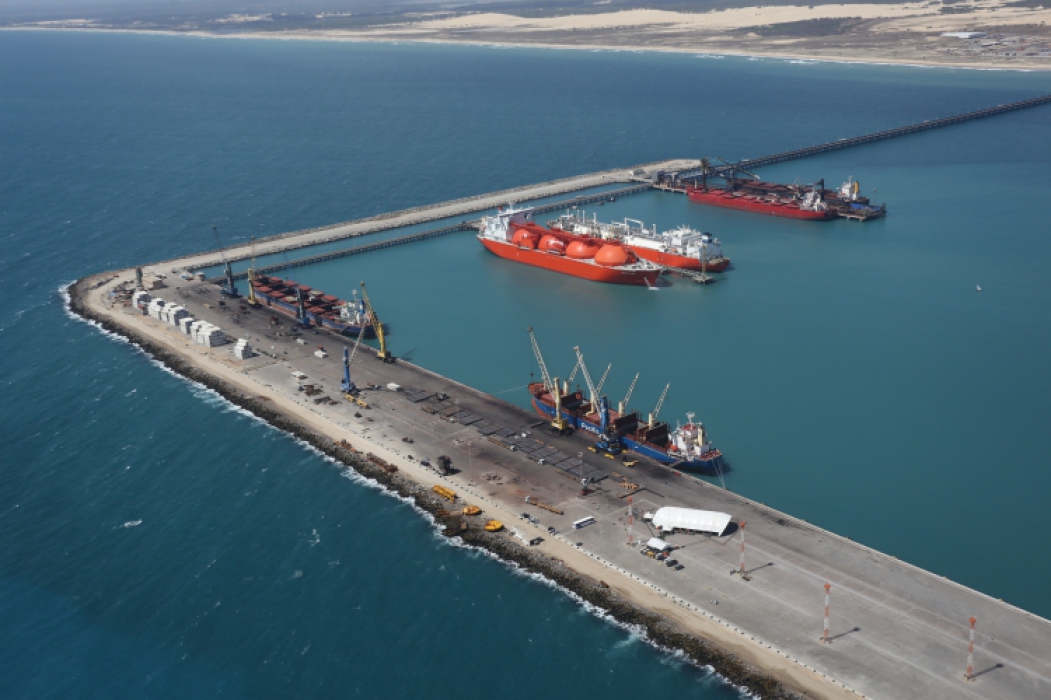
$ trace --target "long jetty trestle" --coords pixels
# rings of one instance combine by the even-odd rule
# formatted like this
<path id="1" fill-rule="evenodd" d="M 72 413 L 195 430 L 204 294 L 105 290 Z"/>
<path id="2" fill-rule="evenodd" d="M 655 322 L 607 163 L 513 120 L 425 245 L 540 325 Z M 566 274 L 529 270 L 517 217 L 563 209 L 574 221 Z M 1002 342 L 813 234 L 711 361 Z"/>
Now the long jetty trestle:
<path id="1" fill-rule="evenodd" d="M 688 165 L 680 169 L 658 170 L 627 169 L 583 176 L 555 182 L 564 184 L 562 192 L 596 188 L 595 178 L 601 174 L 610 182 L 633 183 L 625 187 L 584 195 L 535 207 L 533 211 L 539 214 L 621 197 L 656 189 L 670 189 L 656 180 L 653 173 L 660 172 L 681 181 L 699 178 L 703 174 L 716 177 L 744 169 L 751 169 L 862 145 L 1051 103 L 1051 94 L 883 131 L 715 167 L 703 173 L 699 166 Z M 479 219 L 472 219 L 456 224 L 374 243 L 332 251 L 260 267 L 256 271 L 264 274 L 431 239 L 478 228 Z M 429 212 L 451 204 L 446 203 L 419 207 L 419 215 L 415 220 L 374 226 L 358 232 L 335 236 L 326 240 L 295 241 L 296 234 L 286 234 L 276 238 L 287 238 L 290 244 L 264 253 L 270 255 L 340 239 L 385 232 L 435 219 Z M 551 196 L 545 189 L 556 183 L 549 182 L 514 190 L 521 195 L 515 201 L 525 201 Z M 187 270 L 194 271 L 218 265 L 218 260 L 206 259 L 188 266 Z M 238 255 L 227 255 L 231 261 L 249 259 L 250 253 L 243 252 Z M 463 202 L 494 197 L 498 193 L 469 198 Z M 247 272 L 235 274 L 234 279 L 245 279 Z M 481 205 L 475 212 L 489 208 Z M 699 163 L 695 160 L 679 162 Z"/>
<path id="2" fill-rule="evenodd" d="M 966 113 L 865 135 L 842 139 L 832 142 L 763 157 L 744 160 L 734 164 L 719 166 L 708 171 L 708 177 L 718 176 L 742 169 L 751 169 L 825 153 L 907 135 L 973 120 L 980 119 L 1051 103 L 1051 94 L 1033 98 Z M 697 179 L 703 174 L 698 168 L 678 172 L 679 179 Z"/>

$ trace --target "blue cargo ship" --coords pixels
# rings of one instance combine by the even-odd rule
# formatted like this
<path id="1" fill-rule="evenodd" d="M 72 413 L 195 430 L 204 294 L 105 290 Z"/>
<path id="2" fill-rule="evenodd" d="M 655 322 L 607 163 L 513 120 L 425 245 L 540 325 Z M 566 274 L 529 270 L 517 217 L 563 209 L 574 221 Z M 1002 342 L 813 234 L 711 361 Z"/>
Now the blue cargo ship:
<path id="1" fill-rule="evenodd" d="M 694 421 L 694 414 L 689 413 L 687 423 L 673 430 L 663 421 L 642 422 L 637 412 L 619 412 L 607 409 L 607 423 L 619 436 L 624 447 L 640 455 L 680 470 L 721 473 L 723 456 L 707 438 L 703 424 Z M 562 393 L 559 399 L 561 417 L 574 429 L 586 431 L 597 436 L 602 434 L 601 419 L 592 403 L 579 391 L 571 393 L 561 386 Z M 534 409 L 540 415 L 550 420 L 556 418 L 556 401 L 551 390 L 542 382 L 533 382 L 528 387 Z"/>

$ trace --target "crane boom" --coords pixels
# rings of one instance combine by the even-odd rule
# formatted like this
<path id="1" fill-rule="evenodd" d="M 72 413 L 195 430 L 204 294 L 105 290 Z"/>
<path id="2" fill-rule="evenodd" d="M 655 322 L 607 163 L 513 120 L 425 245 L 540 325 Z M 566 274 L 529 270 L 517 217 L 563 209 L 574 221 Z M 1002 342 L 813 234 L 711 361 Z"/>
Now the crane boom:
<path id="1" fill-rule="evenodd" d="M 221 260 L 224 266 L 226 281 L 226 287 L 221 288 L 222 293 L 232 298 L 237 298 L 240 296 L 234 283 L 232 270 L 230 262 L 226 258 L 218 231 L 217 226 L 213 225 L 213 230 L 219 249 Z"/>
<path id="2" fill-rule="evenodd" d="M 582 372 L 590 394 L 590 399 L 593 410 L 597 410 L 597 393 L 595 385 L 593 383 L 579 347 L 574 347 L 578 362 L 578 366 Z"/>
<path id="3" fill-rule="evenodd" d="M 342 390 L 346 393 L 352 393 L 357 390 L 351 378 L 350 366 L 359 348 L 366 327 L 363 324 L 360 329 L 352 351 L 348 352 L 346 347 L 344 347 L 344 376 Z"/>
<path id="4" fill-rule="evenodd" d="M 366 326 L 363 324 L 360 329 L 353 348 L 348 359 L 352 362 L 357 352 L 360 345 L 366 329 Z"/>
<path id="5" fill-rule="evenodd" d="M 256 248 L 256 239 L 254 234 L 251 239 L 251 266 L 248 271 L 248 302 L 251 306 L 255 307 L 260 305 L 258 301 L 254 290 L 255 286 Z"/>
<path id="6" fill-rule="evenodd" d="M 369 320 L 372 326 L 381 347 L 377 352 L 377 358 L 387 362 L 393 362 L 393 357 L 387 349 L 383 327 L 368 296 L 365 283 L 361 281 L 362 297 Z"/>
<path id="7" fill-rule="evenodd" d="M 609 373 L 612 365 L 609 363 L 596 388 L 597 393 L 601 394 L 602 389 L 605 383 Z"/>
<path id="8" fill-rule="evenodd" d="M 671 384 L 667 384 L 659 399 L 655 408 L 649 417 L 648 423 L 649 427 L 653 427 L 657 420 L 661 409 Z"/>
<path id="9" fill-rule="evenodd" d="M 622 415 L 625 413 L 637 382 L 640 373 L 637 373 L 631 383 L 624 398 L 620 403 L 618 412 Z"/>
<path id="10" fill-rule="evenodd" d="M 580 364 L 579 366 L 579 360 L 575 365 L 566 382 L 567 386 L 572 383 L 576 376 L 579 370 Z"/>
<path id="11" fill-rule="evenodd" d="M 532 347 L 535 357 L 540 369 L 545 389 L 552 392 L 559 393 L 559 388 L 553 385 L 552 380 L 543 358 L 532 327 L 528 327 L 528 331 Z"/>

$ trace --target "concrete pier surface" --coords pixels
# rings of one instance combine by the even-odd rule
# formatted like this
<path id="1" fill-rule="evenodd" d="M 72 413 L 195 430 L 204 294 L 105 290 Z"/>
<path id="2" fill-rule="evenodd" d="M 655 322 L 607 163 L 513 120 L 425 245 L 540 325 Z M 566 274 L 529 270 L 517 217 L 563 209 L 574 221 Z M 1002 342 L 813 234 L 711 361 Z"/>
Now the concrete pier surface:
<path id="1" fill-rule="evenodd" d="M 351 340 L 322 331 L 303 331 L 301 343 L 287 335 L 293 322 L 283 316 L 281 328 L 272 327 L 270 309 L 239 310 L 236 302 L 221 299 L 215 285 L 168 280 L 172 286 L 152 293 L 270 354 L 237 360 L 230 345 L 208 348 L 195 344 L 175 327 L 143 314 L 108 295 L 115 285 L 134 279 L 130 270 L 83 281 L 84 302 L 92 312 L 177 355 L 326 436 L 383 457 L 425 487 L 442 484 L 528 538 L 544 538 L 535 549 L 605 583 L 618 594 L 723 647 L 809 698 L 990 698 L 1016 700 L 1051 697 L 1051 622 L 700 480 L 644 460 L 632 468 L 587 452 L 587 436 L 558 437 L 544 431 L 540 417 L 409 363 L 383 364 L 363 345 L 352 366 L 352 379 L 360 386 L 398 384 L 403 390 L 376 389 L 364 391 L 367 411 L 343 399 L 340 389 L 342 350 Z M 671 555 L 685 567 L 680 572 L 640 553 L 639 543 L 656 534 L 639 516 L 663 506 L 681 506 L 729 513 L 733 523 L 723 536 L 676 534 L 665 538 L 679 548 Z M 603 476 L 593 493 L 582 497 L 577 476 L 537 462 L 483 433 L 493 426 L 540 441 L 570 456 L 581 454 L 585 467 Z M 967 664 L 969 617 L 978 618 L 973 680 L 963 679 Z M 456 473 L 447 477 L 420 465 L 423 458 L 434 464 L 439 454 L 451 456 Z M 825 583 L 831 584 L 830 645 L 821 642 Z M 750 581 L 732 573 L 739 565 L 740 521 L 746 521 L 746 565 Z M 633 495 L 635 522 L 630 530 L 623 478 L 644 488 Z M 321 394 L 306 396 L 292 372 L 302 372 Z M 527 495 L 564 512 L 557 514 L 525 503 Z M 596 523 L 575 531 L 572 522 L 591 515 Z M 320 345 L 328 357 L 314 355 Z"/>

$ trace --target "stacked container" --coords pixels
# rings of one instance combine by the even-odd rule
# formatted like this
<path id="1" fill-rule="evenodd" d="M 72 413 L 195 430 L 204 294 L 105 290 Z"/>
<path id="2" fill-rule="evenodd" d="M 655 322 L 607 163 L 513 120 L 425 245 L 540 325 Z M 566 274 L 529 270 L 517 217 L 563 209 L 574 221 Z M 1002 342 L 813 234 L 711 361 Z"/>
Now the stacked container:
<path id="1" fill-rule="evenodd" d="M 132 304 L 134 308 L 141 310 L 143 314 L 147 313 L 147 307 L 151 301 L 152 297 L 148 292 L 140 290 L 135 292 L 132 297 Z"/>
<path id="2" fill-rule="evenodd" d="M 165 300 L 158 298 L 153 298 L 147 307 L 147 314 L 155 318 L 161 319 L 161 312 L 165 305 Z"/>
<path id="3" fill-rule="evenodd" d="M 185 316 L 179 320 L 178 325 L 181 332 L 185 334 L 190 334 L 190 329 L 191 325 L 196 320 L 189 316 Z"/>
<path id="4" fill-rule="evenodd" d="M 246 339 L 239 339 L 236 344 L 234 351 L 235 356 L 240 360 L 244 360 L 254 355 L 251 347 Z"/>
<path id="5" fill-rule="evenodd" d="M 190 327 L 197 326 L 196 332 L 193 336 L 195 341 L 207 347 L 214 347 L 223 344 L 227 342 L 225 334 L 219 327 L 207 322 L 196 322 Z"/>
<path id="6" fill-rule="evenodd" d="M 168 313 L 168 322 L 173 325 L 178 326 L 181 319 L 189 317 L 189 312 L 184 307 L 178 306 L 167 307 Z"/>

